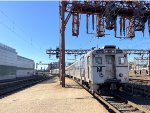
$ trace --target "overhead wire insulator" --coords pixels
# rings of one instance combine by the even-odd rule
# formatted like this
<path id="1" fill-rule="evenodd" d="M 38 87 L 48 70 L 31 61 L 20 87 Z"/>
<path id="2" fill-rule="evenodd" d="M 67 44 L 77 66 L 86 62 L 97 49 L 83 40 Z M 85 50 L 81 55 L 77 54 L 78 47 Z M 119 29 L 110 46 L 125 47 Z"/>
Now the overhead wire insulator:
<path id="1" fill-rule="evenodd" d="M 79 34 L 79 14 L 76 12 L 72 14 L 72 35 L 74 36 L 78 36 Z"/>
<path id="2" fill-rule="evenodd" d="M 89 16 L 90 15 L 86 14 L 86 31 L 88 35 L 88 30 L 89 20 L 89 18 L 88 20 Z"/>
<path id="3" fill-rule="evenodd" d="M 144 27 L 142 30 L 143 38 L 144 36 Z"/>
<path id="4" fill-rule="evenodd" d="M 99 15 L 97 15 L 96 18 L 96 27 L 97 37 L 103 37 L 105 35 L 104 32 L 104 24 L 103 17 L 102 17 Z"/>
<path id="5" fill-rule="evenodd" d="M 94 14 L 92 14 L 92 27 L 94 31 Z"/>
<path id="6" fill-rule="evenodd" d="M 123 29 L 123 33 L 125 37 L 125 26 L 126 28 L 125 24 L 126 20 L 124 16 L 123 18 L 123 27 L 122 25 Z"/>
<path id="7" fill-rule="evenodd" d="M 148 18 L 148 25 L 149 35 L 150 37 L 150 15 Z"/>
<path id="8" fill-rule="evenodd" d="M 127 28 L 127 37 L 131 38 L 135 37 L 135 32 L 134 27 L 135 29 L 134 24 L 134 19 L 133 18 L 129 18 L 129 26 Z"/>
<path id="9" fill-rule="evenodd" d="M 114 23 L 114 32 L 115 38 L 117 33 L 117 28 L 116 21 Z"/>
<path id="10" fill-rule="evenodd" d="M 123 23 L 123 20 L 121 16 L 120 18 L 120 36 L 122 36 Z"/>

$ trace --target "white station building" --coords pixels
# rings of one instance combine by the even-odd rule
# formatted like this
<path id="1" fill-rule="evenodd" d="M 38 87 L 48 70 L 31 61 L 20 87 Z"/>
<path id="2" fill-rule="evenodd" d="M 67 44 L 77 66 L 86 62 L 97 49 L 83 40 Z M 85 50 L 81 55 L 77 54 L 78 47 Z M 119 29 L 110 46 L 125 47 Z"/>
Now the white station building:
<path id="1" fill-rule="evenodd" d="M 29 76 L 33 75 L 34 71 L 34 61 L 30 59 L 20 56 L 17 54 L 16 50 L 10 47 L 0 43 L 0 80 L 6 79 L 10 79 L 18 77 L 22 77 Z"/>

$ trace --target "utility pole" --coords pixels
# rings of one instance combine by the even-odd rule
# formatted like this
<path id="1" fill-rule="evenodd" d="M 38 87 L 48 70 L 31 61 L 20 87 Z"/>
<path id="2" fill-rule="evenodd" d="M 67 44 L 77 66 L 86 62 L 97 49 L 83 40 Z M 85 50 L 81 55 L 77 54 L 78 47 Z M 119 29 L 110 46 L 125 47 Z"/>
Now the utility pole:
<path id="1" fill-rule="evenodd" d="M 148 72 L 150 77 L 150 51 L 149 49 L 149 54 L 148 63 L 149 61 L 148 66 Z"/>
<path id="2" fill-rule="evenodd" d="M 60 3 L 60 79 L 62 87 L 65 87 L 65 19 L 64 21 L 65 15 L 65 3 L 63 2 L 66 2 L 61 0 Z"/>

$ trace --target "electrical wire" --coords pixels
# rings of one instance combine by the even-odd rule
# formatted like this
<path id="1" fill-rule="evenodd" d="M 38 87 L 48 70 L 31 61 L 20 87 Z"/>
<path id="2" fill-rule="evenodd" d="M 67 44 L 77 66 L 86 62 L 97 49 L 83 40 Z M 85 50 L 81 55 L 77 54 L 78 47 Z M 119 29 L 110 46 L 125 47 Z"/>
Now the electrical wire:
<path id="1" fill-rule="evenodd" d="M 35 47 L 38 52 L 40 51 L 39 48 L 39 47 L 42 48 L 42 46 L 40 46 L 39 42 L 37 45 L 37 42 L 33 44 L 32 39 L 32 37 L 28 35 L 25 31 L 26 30 L 24 30 L 19 26 L 17 25 L 15 21 L 14 21 L 1 9 L 0 8 L 0 13 L 4 15 L 13 25 L 13 29 L 12 29 L 7 25 L 3 23 L 0 23 L 3 25 L 9 30 L 14 33 L 17 37 L 22 39 L 24 41 L 30 45 Z M 25 35 L 23 36 L 30 37 L 30 41 L 25 39 L 21 36 L 18 36 L 18 33 L 14 31 L 14 26 L 16 26 L 16 28 L 17 28 Z M 34 40 L 34 42 L 35 42 L 35 41 Z M 36 45 L 35 46 L 35 44 L 36 44 Z M 42 52 L 42 51 L 41 50 L 41 52 Z"/>

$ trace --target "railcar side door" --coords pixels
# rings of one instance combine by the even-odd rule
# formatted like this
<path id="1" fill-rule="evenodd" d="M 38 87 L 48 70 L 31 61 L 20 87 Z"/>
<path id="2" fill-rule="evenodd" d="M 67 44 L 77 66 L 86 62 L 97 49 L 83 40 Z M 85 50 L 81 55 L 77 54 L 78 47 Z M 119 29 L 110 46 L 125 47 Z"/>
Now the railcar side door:
<path id="1" fill-rule="evenodd" d="M 115 55 L 106 55 L 106 72 L 105 73 L 108 78 L 108 79 L 112 79 L 116 78 L 115 64 Z"/>

